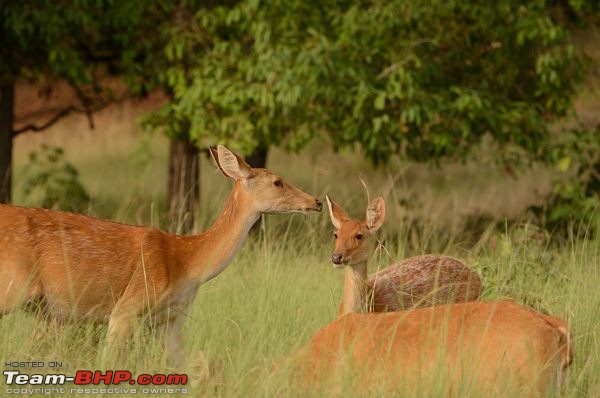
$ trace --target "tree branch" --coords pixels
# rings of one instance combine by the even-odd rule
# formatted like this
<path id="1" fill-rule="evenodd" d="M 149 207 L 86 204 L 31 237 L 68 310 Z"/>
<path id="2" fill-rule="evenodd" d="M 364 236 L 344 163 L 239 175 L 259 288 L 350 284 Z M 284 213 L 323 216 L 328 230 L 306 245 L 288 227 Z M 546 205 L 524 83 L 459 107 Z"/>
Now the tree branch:
<path id="1" fill-rule="evenodd" d="M 70 106 L 57 112 L 53 117 L 46 122 L 40 125 L 28 124 L 18 129 L 13 129 L 13 137 L 25 132 L 29 131 L 38 132 L 42 131 L 50 127 L 62 119 L 70 114 L 75 110 L 75 106 Z"/>
<path id="2" fill-rule="evenodd" d="M 24 126 L 18 129 L 13 129 L 13 138 L 20 134 L 31 131 L 34 132 L 40 132 L 49 128 L 59 121 L 73 113 L 78 114 L 85 114 L 87 117 L 90 124 L 90 128 L 95 128 L 92 119 L 92 114 L 101 110 L 111 104 L 119 102 L 120 101 L 108 101 L 97 104 L 93 107 L 89 106 L 84 109 L 78 108 L 74 106 L 70 106 L 59 111 L 45 123 L 38 125 L 31 123 Z"/>
<path id="3" fill-rule="evenodd" d="M 85 94 L 81 87 L 74 82 L 70 80 L 68 82 L 76 94 L 79 100 L 83 107 L 83 110 L 87 118 L 90 129 L 94 129 L 93 112 L 91 109 L 91 104 L 93 100 Z M 99 89 L 93 84 L 94 89 Z M 103 101 L 106 102 L 108 101 Z"/>
<path id="4" fill-rule="evenodd" d="M 385 78 L 403 66 L 412 59 L 413 54 L 411 53 L 406 55 L 403 59 L 388 66 L 377 75 L 376 79 L 379 80 Z M 416 40 L 409 44 L 409 49 L 413 50 L 417 47 L 423 44 L 436 44 L 438 41 L 434 38 L 424 38 Z"/>

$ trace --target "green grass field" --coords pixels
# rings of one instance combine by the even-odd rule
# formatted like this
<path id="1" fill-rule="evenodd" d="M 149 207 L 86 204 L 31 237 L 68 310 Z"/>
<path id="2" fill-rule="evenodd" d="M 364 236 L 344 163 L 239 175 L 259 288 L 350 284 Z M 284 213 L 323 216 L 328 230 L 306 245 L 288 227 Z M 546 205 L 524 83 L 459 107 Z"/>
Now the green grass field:
<path id="1" fill-rule="evenodd" d="M 485 286 L 484 299 L 511 298 L 569 321 L 573 340 L 575 358 L 563 392 L 565 397 L 600 397 L 600 243 L 581 232 L 568 242 L 560 245 L 549 243 L 549 237 L 531 225 L 517 224 L 499 230 L 483 227 L 483 240 L 463 222 L 468 215 L 486 213 L 499 219 L 519 213 L 526 204 L 537 200 L 532 189 L 547 190 L 549 171 L 535 169 L 516 180 L 505 176 L 490 163 L 452 165 L 436 170 L 395 161 L 386 169 L 374 170 L 357 156 L 315 149 L 289 156 L 277 150 L 270 159 L 269 168 L 305 191 L 321 197 L 329 193 L 357 217 L 363 214 L 367 199 L 358 175 L 367 181 L 371 195 L 383 194 L 388 202 L 388 212 L 382 236 L 386 250 L 373 257 L 371 271 L 404 257 L 429 252 L 447 253 L 463 259 L 481 274 Z M 331 266 L 332 230 L 327 213 L 308 216 L 269 216 L 260 233 L 249 239 L 231 265 L 220 276 L 201 287 L 185 329 L 187 352 L 182 371 L 199 374 L 203 364 L 210 363 L 210 376 L 189 389 L 188 396 L 243 397 L 306 396 L 306 392 L 290 386 L 287 379 L 273 374 L 275 365 L 309 339 L 314 332 L 335 318 L 341 295 L 343 272 Z M 121 221 L 166 227 L 159 222 L 164 194 L 166 142 L 158 136 L 149 141 L 147 155 L 140 155 L 138 138 L 130 137 L 103 147 L 78 143 L 64 144 L 68 157 L 81 172 L 81 179 L 95 200 L 90 213 Z M 135 374 L 167 372 L 157 343 L 141 327 L 129 344 L 129 355 L 121 360 L 100 361 L 98 351 L 107 327 L 88 325 L 71 325 L 56 329 L 21 311 L 3 317 L 0 323 L 0 359 L 4 361 L 61 361 L 68 366 L 67 373 L 80 369 L 126 368 Z M 204 230 L 215 218 L 231 184 L 202 161 L 202 200 L 197 229 Z M 22 143 L 17 156 L 17 202 L 32 205 L 19 191 L 27 151 L 35 146 Z M 395 396 L 444 396 L 436 384 L 400 392 Z M 316 392 L 315 396 L 358 396 L 351 383 L 347 387 Z M 368 396 L 389 396 L 386 392 L 371 391 Z M 467 388 L 460 396 L 473 396 Z M 174 396 L 170 394 L 155 394 L 151 396 Z"/>

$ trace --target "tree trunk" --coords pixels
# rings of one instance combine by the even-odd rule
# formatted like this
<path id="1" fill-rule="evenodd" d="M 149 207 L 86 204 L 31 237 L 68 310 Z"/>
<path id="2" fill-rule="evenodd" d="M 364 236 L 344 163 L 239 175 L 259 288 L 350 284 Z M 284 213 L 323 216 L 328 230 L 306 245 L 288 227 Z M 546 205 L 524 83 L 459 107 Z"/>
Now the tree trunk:
<path id="1" fill-rule="evenodd" d="M 12 168 L 13 126 L 14 96 L 15 86 L 13 81 L 0 86 L 0 203 L 9 203 L 11 199 Z"/>
<path id="2" fill-rule="evenodd" d="M 192 233 L 200 196 L 199 171 L 199 150 L 188 140 L 175 139 L 171 140 L 170 147 L 168 187 L 168 220 L 170 228 L 178 233 L 188 234 Z"/>
<path id="3" fill-rule="evenodd" d="M 266 163 L 268 152 L 268 146 L 257 146 L 254 150 L 250 155 L 245 158 L 246 162 L 253 168 L 266 168 Z"/>

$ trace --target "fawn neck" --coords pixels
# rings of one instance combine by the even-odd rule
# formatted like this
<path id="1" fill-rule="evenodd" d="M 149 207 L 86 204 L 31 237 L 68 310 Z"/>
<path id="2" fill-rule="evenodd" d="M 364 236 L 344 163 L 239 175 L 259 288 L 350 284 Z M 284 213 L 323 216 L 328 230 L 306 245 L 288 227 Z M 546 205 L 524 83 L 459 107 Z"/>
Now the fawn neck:
<path id="1" fill-rule="evenodd" d="M 368 303 L 366 302 L 367 290 L 367 262 L 366 260 L 352 266 L 346 266 L 345 269 L 344 295 L 342 307 L 340 309 L 340 315 L 350 313 L 367 312 Z"/>
<path id="2" fill-rule="evenodd" d="M 260 216 L 260 213 L 252 208 L 249 196 L 240 181 L 236 181 L 223 209 L 213 225 L 206 231 L 199 235 L 185 239 L 190 254 L 184 265 L 190 278 L 202 282 L 212 279 L 224 270 L 233 259 L 246 239 L 250 229 Z"/>

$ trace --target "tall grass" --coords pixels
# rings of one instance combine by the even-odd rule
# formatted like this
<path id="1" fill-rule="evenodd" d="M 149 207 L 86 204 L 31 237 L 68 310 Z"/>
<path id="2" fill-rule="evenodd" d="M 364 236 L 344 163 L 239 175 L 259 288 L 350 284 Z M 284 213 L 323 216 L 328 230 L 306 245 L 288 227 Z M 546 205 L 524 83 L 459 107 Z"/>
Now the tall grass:
<path id="1" fill-rule="evenodd" d="M 290 385 L 288 378 L 274 372 L 280 361 L 307 341 L 314 332 L 335 318 L 341 294 L 343 273 L 329 265 L 332 229 L 325 214 L 317 216 L 269 216 L 259 233 L 250 238 L 228 269 L 201 288 L 185 327 L 186 355 L 180 368 L 172 369 L 165 363 L 160 344 L 141 326 L 129 343 L 126 357 L 99 359 L 107 326 L 70 324 L 59 326 L 40 321 L 22 310 L 5 316 L 0 321 L 0 361 L 62 361 L 69 364 L 66 373 L 73 373 L 78 369 L 128 369 L 134 373 L 187 372 L 196 379 L 188 394 L 195 396 L 235 397 L 262 396 L 306 396 L 307 392 Z M 587 237 L 576 238 L 564 245 L 550 244 L 547 236 L 528 225 L 507 227 L 504 231 L 491 230 L 480 243 L 466 239 L 459 221 L 464 212 L 480 205 L 475 198 L 478 191 L 489 201 L 500 203 L 516 190 L 514 181 L 499 179 L 491 186 L 481 186 L 490 179 L 478 178 L 479 187 L 461 183 L 452 184 L 452 173 L 465 173 L 458 165 L 449 169 L 446 182 L 437 180 L 442 173 L 398 163 L 383 171 L 373 169 L 355 157 L 316 151 L 287 159 L 279 151 L 271 159 L 271 168 L 302 189 L 320 196 L 328 192 L 358 217 L 364 212 L 366 197 L 356 176 L 362 172 L 372 193 L 385 193 L 389 211 L 382 238 L 386 250 L 381 250 L 371 263 L 372 270 L 411 255 L 435 251 L 460 257 L 481 274 L 485 289 L 483 299 L 513 298 L 536 309 L 567 319 L 574 339 L 575 360 L 563 391 L 566 397 L 600 397 L 600 292 L 599 285 L 600 241 Z M 154 206 L 155 198 L 163 193 L 143 191 L 134 176 L 144 176 L 157 165 L 147 162 L 141 167 L 121 159 L 120 172 L 127 175 L 110 184 L 95 180 L 91 192 L 100 205 L 111 202 L 113 210 L 99 211 L 99 215 L 133 223 L 160 225 L 160 206 Z M 214 220 L 230 185 L 204 162 L 201 211 L 198 224 L 202 230 Z M 426 385 L 408 387 L 400 396 L 444 396 L 444 382 L 433 375 Z M 79 163 L 84 182 L 101 178 L 100 168 L 112 168 L 96 158 Z M 315 396 L 337 395 L 358 396 L 365 393 L 353 388 L 354 379 L 345 386 L 318 392 Z M 469 389 L 468 380 L 460 396 L 479 396 Z M 151 148 L 158 158 L 164 159 L 161 144 Z M 386 391 L 368 391 L 368 396 L 388 396 Z M 505 193 L 504 199 L 492 199 L 492 192 Z M 406 221 L 419 220 L 418 228 Z M 522 188 L 528 186 L 526 181 L 516 183 Z M 508 389 L 500 396 L 511 396 Z"/>
<path id="2" fill-rule="evenodd" d="M 317 330 L 335 318 L 341 291 L 343 274 L 328 263 L 329 235 L 314 227 L 318 222 L 308 219 L 276 224 L 267 223 L 264 236 L 248 243 L 230 267 L 221 275 L 202 287 L 186 325 L 185 332 L 187 355 L 181 368 L 169 370 L 198 375 L 203 366 L 210 366 L 210 377 L 199 381 L 190 391 L 197 396 L 236 397 L 259 396 L 304 396 L 306 391 L 290 389 L 287 379 L 273 376 L 273 369 L 280 360 L 293 352 Z M 600 349 L 599 344 L 600 295 L 598 283 L 599 244 L 595 241 L 582 241 L 565 250 L 549 249 L 531 240 L 520 241 L 507 234 L 500 237 L 505 240 L 503 252 L 486 251 L 471 259 L 471 265 L 481 273 L 485 286 L 484 299 L 512 297 L 537 309 L 568 319 L 574 339 L 575 358 L 564 391 L 566 397 L 595 397 L 600 395 Z M 55 328 L 21 311 L 4 317 L 0 323 L 0 355 L 2 362 L 10 360 L 64 361 L 70 365 L 66 373 L 81 369 L 106 369 L 112 367 L 130 369 L 134 374 L 162 372 L 166 369 L 159 344 L 141 327 L 129 344 L 127 357 L 100 362 L 98 352 L 106 327 L 89 325 L 71 325 Z M 444 396 L 432 394 L 423 395 L 418 388 L 406 391 L 404 396 Z M 428 391 L 443 391 L 442 386 L 431 385 L 429 380 Z M 342 388 L 345 397 L 353 390 Z M 369 396 L 378 395 L 376 391 L 369 391 Z"/>

